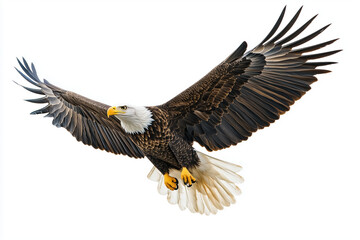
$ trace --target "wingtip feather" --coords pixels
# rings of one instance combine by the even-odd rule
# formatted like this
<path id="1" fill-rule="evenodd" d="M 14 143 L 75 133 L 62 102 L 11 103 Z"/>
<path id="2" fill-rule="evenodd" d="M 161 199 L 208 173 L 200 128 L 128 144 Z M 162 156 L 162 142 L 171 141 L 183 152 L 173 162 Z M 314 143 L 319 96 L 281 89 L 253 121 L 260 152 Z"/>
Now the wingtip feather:
<path id="1" fill-rule="evenodd" d="M 43 98 L 29 99 L 23 99 L 28 102 L 40 104 L 44 103 L 48 103 L 48 101 L 46 97 L 41 97 Z"/>
<path id="2" fill-rule="evenodd" d="M 282 11 L 274 26 L 272 28 L 266 37 L 261 42 L 257 47 L 262 45 L 263 44 L 269 39 L 273 36 L 279 27 L 282 21 L 285 14 L 286 8 L 286 4 Z"/>

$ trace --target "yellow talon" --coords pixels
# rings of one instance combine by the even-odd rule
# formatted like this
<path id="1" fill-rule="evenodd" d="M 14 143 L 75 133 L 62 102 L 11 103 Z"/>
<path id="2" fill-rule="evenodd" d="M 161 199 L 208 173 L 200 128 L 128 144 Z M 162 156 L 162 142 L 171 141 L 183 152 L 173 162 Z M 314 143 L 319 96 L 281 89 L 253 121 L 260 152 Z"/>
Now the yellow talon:
<path id="1" fill-rule="evenodd" d="M 196 181 L 196 180 L 191 174 L 186 167 L 183 167 L 182 170 L 181 174 L 181 178 L 186 186 L 191 187 L 193 183 L 197 182 Z"/>
<path id="2" fill-rule="evenodd" d="M 171 191 L 179 189 L 178 188 L 178 180 L 176 178 L 172 177 L 167 173 L 165 173 L 164 176 L 164 183 L 167 188 L 171 190 Z"/>

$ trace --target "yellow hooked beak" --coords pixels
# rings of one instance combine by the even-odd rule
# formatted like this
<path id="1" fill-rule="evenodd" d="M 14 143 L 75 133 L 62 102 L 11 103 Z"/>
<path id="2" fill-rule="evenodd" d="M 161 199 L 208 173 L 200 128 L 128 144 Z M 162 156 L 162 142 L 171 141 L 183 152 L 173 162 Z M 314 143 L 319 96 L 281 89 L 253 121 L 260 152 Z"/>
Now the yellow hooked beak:
<path id="1" fill-rule="evenodd" d="M 123 111 L 118 109 L 118 108 L 114 106 L 109 108 L 108 107 L 107 114 L 108 118 L 113 115 L 122 114 L 126 112 Z"/>

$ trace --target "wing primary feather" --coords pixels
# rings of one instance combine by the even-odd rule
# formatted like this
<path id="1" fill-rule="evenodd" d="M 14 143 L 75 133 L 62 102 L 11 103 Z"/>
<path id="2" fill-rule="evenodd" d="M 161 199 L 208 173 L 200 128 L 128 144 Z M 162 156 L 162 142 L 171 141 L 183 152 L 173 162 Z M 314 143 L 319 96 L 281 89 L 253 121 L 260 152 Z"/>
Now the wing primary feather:
<path id="1" fill-rule="evenodd" d="M 41 81 L 38 76 L 37 73 L 37 72 L 33 63 L 31 63 L 31 69 L 24 58 L 23 59 L 23 60 L 26 64 L 26 66 L 28 70 L 28 71 L 33 79 L 39 82 L 41 82 Z"/>
<path id="2" fill-rule="evenodd" d="M 338 40 L 338 39 L 339 38 L 335 39 L 325 42 L 311 46 L 298 49 L 291 51 L 291 53 L 301 53 L 301 54 L 306 52 L 310 52 L 324 47 Z"/>
<path id="3" fill-rule="evenodd" d="M 296 37 L 309 26 L 312 21 L 318 16 L 316 15 L 309 20 L 297 30 L 293 33 L 287 37 L 282 40 L 281 40 L 275 44 L 283 45 L 283 44 L 288 42 L 295 38 Z"/>
<path id="4" fill-rule="evenodd" d="M 297 12 L 291 20 L 283 30 L 273 38 L 271 40 L 270 39 L 268 43 L 273 43 L 278 40 L 287 33 L 294 24 L 295 23 L 297 19 L 300 14 L 303 7 L 303 5 Z"/>
<path id="5" fill-rule="evenodd" d="M 15 68 L 22 77 L 30 83 L 38 87 L 40 87 L 40 85 L 28 77 L 24 74 L 18 69 L 15 67 Z"/>
<path id="6" fill-rule="evenodd" d="M 50 105 L 48 105 L 42 108 L 37 110 L 30 113 L 31 115 L 35 115 L 39 114 L 48 113 L 50 109 Z"/>
<path id="7" fill-rule="evenodd" d="M 41 90 L 41 89 L 30 88 L 22 85 L 18 83 L 15 81 L 13 81 L 13 82 L 27 90 L 33 93 L 41 95 L 45 95 L 44 94 Z"/>
<path id="8" fill-rule="evenodd" d="M 286 10 L 286 6 L 285 6 L 282 11 L 277 21 L 269 33 L 264 39 L 258 46 L 262 45 L 264 43 L 273 36 L 274 33 L 276 32 L 280 25 L 284 16 Z"/>
<path id="9" fill-rule="evenodd" d="M 329 56 L 339 52 L 343 50 L 333 50 L 335 51 L 330 51 L 322 53 L 307 55 L 301 56 L 300 59 L 304 59 L 309 60 L 321 58 Z"/>
<path id="10" fill-rule="evenodd" d="M 28 65 L 25 59 L 23 58 L 25 66 L 21 63 L 21 62 L 17 57 L 17 60 L 21 68 L 28 76 L 29 77 L 36 82 L 41 82 L 38 78 L 32 75 L 31 70 L 30 70 Z"/>
<path id="11" fill-rule="evenodd" d="M 307 63 L 306 63 L 302 66 L 308 66 L 315 67 L 329 65 L 333 64 L 337 64 L 337 62 L 309 62 Z"/>
<path id="12" fill-rule="evenodd" d="M 25 101 L 31 102 L 34 103 L 39 103 L 39 104 L 43 103 L 47 103 L 48 101 L 47 97 L 41 97 L 43 98 L 31 99 L 26 99 Z"/>
<path id="13" fill-rule="evenodd" d="M 309 41 L 321 33 L 332 24 L 329 24 L 311 34 L 294 42 L 290 43 L 286 45 L 284 45 L 284 47 L 289 48 L 290 48 L 290 49 L 300 45 Z"/>
<path id="14" fill-rule="evenodd" d="M 33 63 L 31 63 L 31 69 L 34 75 L 38 78 L 36 69 Z"/>
<path id="15" fill-rule="evenodd" d="M 30 70 L 29 66 L 27 62 L 23 56 L 22 58 L 24 65 L 28 71 L 29 70 Z"/>

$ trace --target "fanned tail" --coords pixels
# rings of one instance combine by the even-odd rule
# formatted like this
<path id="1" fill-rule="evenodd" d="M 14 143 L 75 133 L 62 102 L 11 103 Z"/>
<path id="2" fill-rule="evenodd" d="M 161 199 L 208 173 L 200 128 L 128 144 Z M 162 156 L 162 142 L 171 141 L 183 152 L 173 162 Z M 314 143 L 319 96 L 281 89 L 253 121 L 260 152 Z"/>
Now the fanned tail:
<path id="1" fill-rule="evenodd" d="M 243 182 L 243 178 L 235 172 L 242 170 L 241 166 L 237 165 L 214 158 L 197 151 L 200 161 L 200 163 L 198 167 L 190 169 L 191 173 L 196 179 L 196 183 L 191 186 L 193 187 L 186 187 L 181 180 L 181 172 L 178 170 L 170 170 L 170 176 L 176 177 L 179 181 L 178 190 L 170 191 L 165 185 L 163 175 L 154 166 L 148 174 L 148 179 L 158 182 L 158 190 L 160 194 L 167 196 L 169 203 L 178 205 L 181 210 L 185 210 L 187 208 L 192 212 L 196 212 L 207 215 L 216 214 L 218 210 L 222 210 L 226 206 L 236 203 L 235 196 L 241 193 L 240 189 L 236 184 Z"/>

